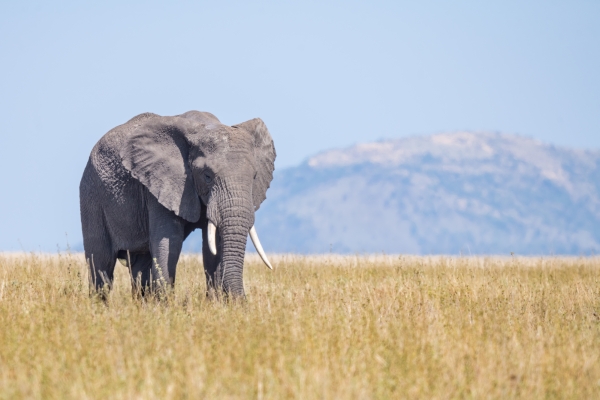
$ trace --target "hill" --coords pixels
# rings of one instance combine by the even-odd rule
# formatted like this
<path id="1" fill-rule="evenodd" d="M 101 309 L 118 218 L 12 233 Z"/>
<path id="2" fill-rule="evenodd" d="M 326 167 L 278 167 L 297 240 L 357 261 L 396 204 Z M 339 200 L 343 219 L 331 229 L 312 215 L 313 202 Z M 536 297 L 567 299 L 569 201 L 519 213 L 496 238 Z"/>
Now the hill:
<path id="1" fill-rule="evenodd" d="M 267 252 L 323 253 L 328 252 L 344 253 L 479 254 L 587 254 L 600 251 L 600 152 L 557 147 L 521 136 L 486 132 L 454 132 L 361 144 L 344 149 L 335 149 L 315 155 L 299 166 L 277 171 L 265 201 L 257 213 L 256 227 Z M 186 250 L 200 250 L 200 236 L 195 234 L 186 245 Z"/>

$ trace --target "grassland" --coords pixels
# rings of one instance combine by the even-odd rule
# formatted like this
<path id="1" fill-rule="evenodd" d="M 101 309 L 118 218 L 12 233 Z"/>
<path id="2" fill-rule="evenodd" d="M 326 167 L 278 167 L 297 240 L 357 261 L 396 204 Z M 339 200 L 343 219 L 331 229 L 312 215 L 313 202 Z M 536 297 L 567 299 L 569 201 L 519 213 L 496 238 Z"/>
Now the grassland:
<path id="1" fill-rule="evenodd" d="M 235 305 L 206 300 L 203 270 L 198 256 L 184 256 L 180 262 L 175 291 L 166 302 L 132 300 L 127 269 L 118 264 L 116 282 L 107 305 L 88 297 L 87 274 L 82 255 L 4 255 L 0 255 L 0 398 L 154 399 L 187 398 L 331 399 L 426 398 L 600 398 L 600 258 L 365 257 L 309 257 L 287 256 L 272 257 L 277 269 L 269 271 L 255 258 L 249 256 L 245 270 L 246 302 Z"/>

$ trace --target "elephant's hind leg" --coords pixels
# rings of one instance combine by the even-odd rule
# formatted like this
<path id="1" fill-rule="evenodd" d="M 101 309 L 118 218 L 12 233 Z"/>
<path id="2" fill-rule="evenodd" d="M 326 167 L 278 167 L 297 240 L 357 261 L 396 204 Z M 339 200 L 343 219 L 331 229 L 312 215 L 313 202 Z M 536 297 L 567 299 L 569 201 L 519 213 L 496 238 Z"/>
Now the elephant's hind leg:
<path id="1" fill-rule="evenodd" d="M 114 270 L 117 257 L 117 253 L 113 248 L 110 238 L 104 224 L 101 214 L 101 210 L 85 210 L 89 212 L 82 212 L 83 236 L 86 261 L 88 263 L 89 271 L 90 288 L 97 292 L 104 291 L 101 289 L 111 290 L 114 276 Z"/>
<path id="2" fill-rule="evenodd" d="M 98 249 L 98 251 L 91 250 L 86 252 L 86 260 L 88 264 L 90 273 L 90 286 L 97 292 L 108 292 L 112 287 L 114 276 L 114 270 L 116 259 L 116 254 L 110 249 Z"/>

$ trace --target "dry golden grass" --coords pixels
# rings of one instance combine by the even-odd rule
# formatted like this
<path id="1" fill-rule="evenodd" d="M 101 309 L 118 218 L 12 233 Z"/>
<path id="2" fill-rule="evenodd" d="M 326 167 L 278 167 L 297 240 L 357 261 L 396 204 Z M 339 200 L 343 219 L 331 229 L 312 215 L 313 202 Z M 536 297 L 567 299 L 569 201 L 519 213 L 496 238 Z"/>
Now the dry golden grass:
<path id="1" fill-rule="evenodd" d="M 248 258 L 244 276 L 249 300 L 241 305 L 206 301 L 203 269 L 197 256 L 184 256 L 179 264 L 176 288 L 168 302 L 142 302 L 131 299 L 128 271 L 118 264 L 116 283 L 107 305 L 88 297 L 87 272 L 81 255 L 4 255 L 0 255 L 0 398 L 109 398 L 113 399 L 192 398 L 330 398 L 600 398 L 600 258 L 470 258 L 381 256 L 377 257 L 272 257 L 277 269 L 269 271 L 254 257 Z"/>

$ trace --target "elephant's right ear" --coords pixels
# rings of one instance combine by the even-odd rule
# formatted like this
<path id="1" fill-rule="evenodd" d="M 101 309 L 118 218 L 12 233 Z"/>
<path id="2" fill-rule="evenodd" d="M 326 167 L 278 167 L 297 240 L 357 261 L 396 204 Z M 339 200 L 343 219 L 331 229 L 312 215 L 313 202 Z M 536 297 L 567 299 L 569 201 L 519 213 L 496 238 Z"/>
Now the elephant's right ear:
<path id="1" fill-rule="evenodd" d="M 254 142 L 254 154 L 257 167 L 257 173 L 253 185 L 253 201 L 255 210 L 258 210 L 261 204 L 266 198 L 266 192 L 273 178 L 273 174 L 275 167 L 274 163 L 276 156 L 276 152 L 272 138 L 264 122 L 259 117 L 239 124 L 234 125 L 234 127 L 242 128 L 252 135 Z"/>
<path id="2" fill-rule="evenodd" d="M 159 203 L 187 221 L 194 222 L 199 220 L 201 207 L 199 198 L 194 187 L 192 173 L 188 163 L 189 146 L 185 134 L 188 129 L 189 122 L 184 119 L 175 117 L 159 117 L 150 120 L 135 128 L 126 141 L 125 146 L 120 152 L 123 164 L 133 177 L 141 182 L 158 199 Z"/>

